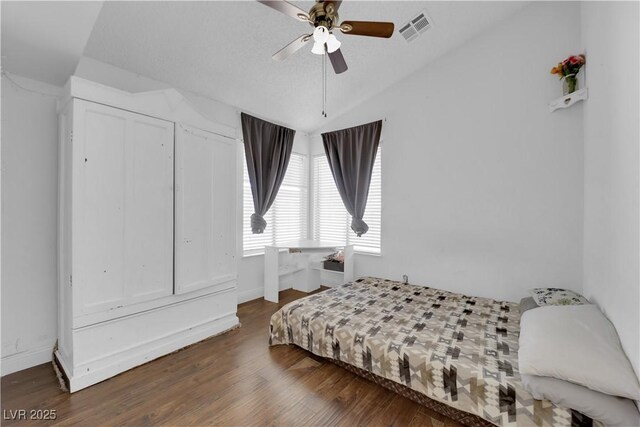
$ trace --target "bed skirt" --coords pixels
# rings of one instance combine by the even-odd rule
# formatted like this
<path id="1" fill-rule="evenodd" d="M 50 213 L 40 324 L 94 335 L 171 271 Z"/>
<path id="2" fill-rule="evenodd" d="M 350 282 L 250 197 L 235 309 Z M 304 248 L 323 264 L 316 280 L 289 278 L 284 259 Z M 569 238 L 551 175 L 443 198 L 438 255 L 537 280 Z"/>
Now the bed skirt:
<path id="1" fill-rule="evenodd" d="M 454 408 L 450 406 L 429 398 L 423 394 L 403 385 L 341 361 L 329 358 L 321 358 L 332 363 L 342 368 L 374 383 L 401 396 L 409 399 L 439 414 L 452 419 L 466 426 L 475 427 L 484 427 L 495 426 L 492 423 L 478 416 Z"/>

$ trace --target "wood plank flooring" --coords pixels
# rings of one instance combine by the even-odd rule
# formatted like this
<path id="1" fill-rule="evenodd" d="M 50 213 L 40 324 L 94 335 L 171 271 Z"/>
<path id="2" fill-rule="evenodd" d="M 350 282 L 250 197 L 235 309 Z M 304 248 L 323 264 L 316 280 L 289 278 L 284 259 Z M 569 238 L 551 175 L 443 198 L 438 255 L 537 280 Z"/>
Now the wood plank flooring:
<path id="1" fill-rule="evenodd" d="M 149 426 L 154 425 L 187 426 L 241 426 L 280 425 L 303 426 L 337 425 L 348 426 L 419 426 L 452 427 L 459 424 L 294 346 L 268 346 L 268 325 L 271 314 L 283 305 L 307 294 L 292 290 L 280 292 L 280 304 L 274 304 L 260 299 L 239 305 L 238 315 L 242 324 L 241 328 L 204 341 L 126 372 L 96 385 L 72 394 L 60 390 L 50 364 L 41 365 L 3 377 L 1 389 L 2 425 L 16 425 Z M 56 410 L 56 420 L 21 420 L 11 419 L 19 409 L 25 410 L 28 418 L 31 410 Z"/>

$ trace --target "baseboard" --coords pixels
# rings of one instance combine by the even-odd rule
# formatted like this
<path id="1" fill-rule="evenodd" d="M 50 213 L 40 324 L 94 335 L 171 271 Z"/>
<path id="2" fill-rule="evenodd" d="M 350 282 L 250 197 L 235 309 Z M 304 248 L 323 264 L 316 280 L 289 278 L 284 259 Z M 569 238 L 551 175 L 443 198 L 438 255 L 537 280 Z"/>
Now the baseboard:
<path id="1" fill-rule="evenodd" d="M 54 343 L 52 344 L 29 350 L 18 353 L 1 358 L 1 374 L 3 376 L 49 362 L 52 360 L 52 355 Z"/>
<path id="2" fill-rule="evenodd" d="M 259 288 L 251 289 L 250 290 L 238 292 L 238 304 L 265 297 L 264 296 L 264 287 Z"/>

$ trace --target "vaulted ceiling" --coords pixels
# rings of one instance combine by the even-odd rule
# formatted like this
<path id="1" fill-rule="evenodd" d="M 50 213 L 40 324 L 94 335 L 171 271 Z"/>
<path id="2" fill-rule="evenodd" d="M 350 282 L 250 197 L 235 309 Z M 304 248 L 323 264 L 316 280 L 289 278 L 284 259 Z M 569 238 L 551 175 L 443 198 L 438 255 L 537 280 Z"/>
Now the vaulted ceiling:
<path id="1" fill-rule="evenodd" d="M 279 13 L 255 1 L 137 1 L 104 2 L 83 52 L 85 56 L 167 83 L 177 88 L 195 92 L 304 131 L 312 131 L 320 127 L 326 119 L 322 118 L 322 56 L 312 55 L 310 44 L 283 62 L 272 61 L 271 55 L 300 35 L 310 32 L 311 27 Z M 342 75 L 328 74 L 328 120 L 358 104 L 524 7 L 524 2 L 462 2 L 370 1 L 344 0 L 340 9 L 340 19 L 394 21 L 397 29 L 391 40 L 338 34 L 349 70 Z M 413 42 L 407 43 L 397 31 L 400 26 L 425 9 L 434 26 Z M 306 11 L 314 4 L 310 1 L 293 1 Z M 5 10 L 3 6 L 3 52 L 5 48 Z M 46 46 L 46 37 L 40 33 L 42 46 Z M 470 68 L 469 79 L 474 77 Z M 43 54 L 41 49 L 32 51 Z"/>
<path id="2" fill-rule="evenodd" d="M 58 86 L 62 86 L 74 71 L 88 40 L 102 6 L 100 1 L 75 2 L 69 1 L 38 1 L 34 2 L 14 1 L 1 1 L 0 5 L 1 11 L 1 35 L 2 69 L 33 79 Z"/>

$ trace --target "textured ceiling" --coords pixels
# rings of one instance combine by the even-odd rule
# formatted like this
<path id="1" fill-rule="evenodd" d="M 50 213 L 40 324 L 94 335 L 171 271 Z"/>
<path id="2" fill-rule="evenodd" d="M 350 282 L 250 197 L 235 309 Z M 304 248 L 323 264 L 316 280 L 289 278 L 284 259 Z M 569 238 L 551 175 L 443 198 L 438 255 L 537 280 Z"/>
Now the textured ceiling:
<path id="1" fill-rule="evenodd" d="M 196 92 L 303 131 L 312 131 L 320 127 L 326 119 L 321 116 L 321 83 L 322 57 L 311 54 L 311 43 L 283 62 L 272 61 L 271 55 L 300 35 L 309 32 L 310 27 L 254 1 L 218 2 L 105 2 L 84 52 L 86 56 L 168 83 L 176 87 Z M 350 70 L 339 76 L 329 72 L 328 85 L 329 119 L 370 97 L 523 7 L 523 2 L 410 2 L 386 1 L 368 2 L 347 0 L 342 3 L 340 14 L 341 20 L 387 20 L 396 23 L 396 32 L 390 40 L 337 34 Z M 408 45 L 397 32 L 398 27 L 425 8 L 431 17 L 434 27 Z M 293 2 L 307 11 L 314 2 Z"/>
<path id="2" fill-rule="evenodd" d="M 64 85 L 78 63 L 102 6 L 102 1 L 82 2 L 58 1 L 33 2 L 1 1 L 2 53 L 2 69 L 34 79 L 60 86 Z"/>

